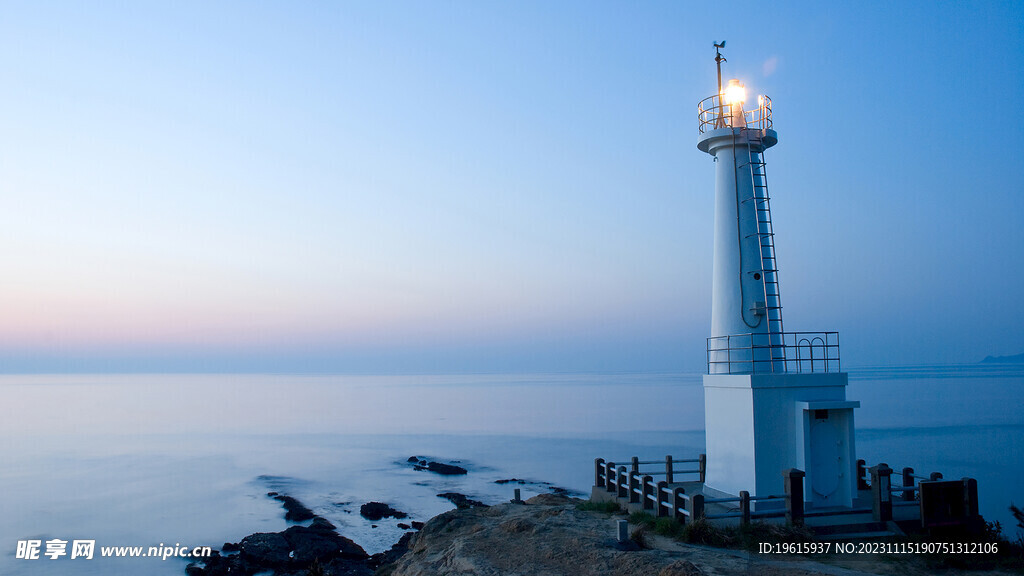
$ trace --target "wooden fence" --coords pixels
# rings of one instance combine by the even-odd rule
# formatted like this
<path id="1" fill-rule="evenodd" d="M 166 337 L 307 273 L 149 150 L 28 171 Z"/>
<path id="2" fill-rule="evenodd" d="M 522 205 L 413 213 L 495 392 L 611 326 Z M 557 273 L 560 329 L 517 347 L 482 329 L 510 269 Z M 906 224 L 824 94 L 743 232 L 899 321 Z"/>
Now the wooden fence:
<path id="1" fill-rule="evenodd" d="M 633 456 L 628 466 L 598 458 L 594 460 L 595 487 L 659 517 L 673 517 L 684 523 L 700 518 L 713 519 L 738 518 L 744 526 L 754 520 L 784 517 L 787 522 L 796 525 L 803 524 L 806 518 L 854 515 L 870 513 L 876 522 L 893 520 L 893 507 L 920 506 L 922 523 L 927 527 L 929 515 L 927 507 L 957 510 L 951 518 L 942 517 L 946 524 L 964 522 L 977 514 L 977 484 L 974 479 L 964 478 L 962 494 L 946 490 L 941 498 L 934 496 L 922 498 L 922 493 L 938 493 L 931 484 L 942 481 L 942 474 L 934 472 L 927 476 L 915 475 L 912 468 L 903 468 L 901 486 L 892 486 L 891 479 L 893 471 L 885 462 L 869 468 L 862 459 L 857 462 L 857 487 L 859 492 L 870 492 L 871 506 L 856 506 L 846 509 L 806 510 L 804 499 L 804 472 L 798 469 L 784 470 L 784 495 L 751 495 L 745 490 L 735 497 L 709 498 L 699 493 L 687 494 L 680 478 L 685 475 L 697 475 L 690 482 L 704 483 L 706 470 L 706 456 L 702 454 L 696 459 L 680 459 L 667 456 L 664 460 L 642 461 Z M 710 504 L 732 505 L 737 511 L 712 513 L 707 509 Z M 761 510 L 752 510 L 751 504 L 757 502 L 778 502 L 783 506 Z M 962 499 L 962 506 L 951 506 L 949 499 Z M 661 469 L 644 471 L 640 468 L 656 465 Z M 697 468 L 678 469 L 679 465 L 693 465 Z M 660 480 L 655 480 L 654 476 L 665 476 Z"/>

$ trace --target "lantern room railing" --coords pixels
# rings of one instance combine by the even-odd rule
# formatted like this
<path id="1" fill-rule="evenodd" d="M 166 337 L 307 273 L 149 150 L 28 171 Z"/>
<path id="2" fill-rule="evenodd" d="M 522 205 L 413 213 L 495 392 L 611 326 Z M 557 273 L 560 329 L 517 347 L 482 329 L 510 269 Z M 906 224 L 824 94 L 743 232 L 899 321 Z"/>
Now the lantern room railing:
<path id="1" fill-rule="evenodd" d="M 784 332 L 780 333 L 749 333 L 707 338 L 707 366 L 709 374 L 793 373 L 840 372 L 839 332 Z"/>
<path id="2" fill-rule="evenodd" d="M 733 126 L 733 104 L 726 101 L 722 95 L 713 95 L 701 101 L 698 105 L 699 134 L 715 129 L 739 127 L 764 130 L 772 128 L 771 98 L 763 95 L 758 96 L 756 105 L 749 110 L 743 110 L 744 126 Z M 737 105 L 742 106 L 742 102 Z"/>

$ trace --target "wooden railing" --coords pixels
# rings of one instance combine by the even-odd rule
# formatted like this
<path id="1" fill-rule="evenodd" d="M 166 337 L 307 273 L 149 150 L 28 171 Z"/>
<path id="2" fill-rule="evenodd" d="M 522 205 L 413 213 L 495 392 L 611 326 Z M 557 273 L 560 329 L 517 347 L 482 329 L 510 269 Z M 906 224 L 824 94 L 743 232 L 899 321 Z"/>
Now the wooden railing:
<path id="1" fill-rule="evenodd" d="M 875 521 L 893 520 L 893 507 L 918 507 L 922 524 L 924 528 L 967 523 L 978 515 L 977 480 L 967 477 L 958 480 L 946 481 L 940 472 L 932 472 L 928 476 L 916 475 L 912 467 L 904 467 L 900 476 L 901 485 L 892 485 L 893 470 L 885 462 L 866 469 L 864 460 L 858 460 L 858 490 L 871 490 L 872 511 Z"/>
<path id="2" fill-rule="evenodd" d="M 702 454 L 696 459 L 680 459 L 667 456 L 664 460 L 642 461 L 637 457 L 631 458 L 628 466 L 599 458 L 594 460 L 595 488 L 604 490 L 615 498 L 659 517 L 674 517 L 684 524 L 701 517 L 711 520 L 735 518 L 745 525 L 754 520 L 783 517 L 790 524 L 803 524 L 804 518 L 871 514 L 874 520 L 883 522 L 893 520 L 893 507 L 920 506 L 922 522 L 929 522 L 928 503 L 921 500 L 922 483 L 929 489 L 928 483 L 942 482 L 942 474 L 934 472 L 927 476 L 915 475 L 912 468 L 903 468 L 901 485 L 893 486 L 890 479 L 894 471 L 885 463 L 867 468 L 864 459 L 857 462 L 857 491 L 870 491 L 871 506 L 855 506 L 845 509 L 805 510 L 804 493 L 804 472 L 798 469 L 784 470 L 784 493 L 779 495 L 754 495 L 742 490 L 737 497 L 709 498 L 701 493 L 688 494 L 680 476 L 692 475 L 690 483 L 704 483 L 706 473 L 706 456 Z M 964 521 L 977 515 L 977 482 L 964 477 L 958 503 L 956 518 L 945 516 L 939 519 L 947 524 Z M 728 512 L 712 512 L 708 507 L 715 505 L 736 505 Z M 773 502 L 783 505 L 754 511 L 752 504 Z M 940 508 L 947 504 L 948 496 L 935 497 Z M 695 464 L 696 468 L 679 468 Z M 665 476 L 660 480 L 655 480 L 654 476 Z M 711 510 L 724 506 L 712 506 Z"/>
<path id="3" fill-rule="evenodd" d="M 744 490 L 737 498 L 708 498 L 701 494 L 687 494 L 684 486 L 678 485 L 677 475 L 696 474 L 700 483 L 704 482 L 706 470 L 706 456 L 702 453 L 697 459 L 678 459 L 667 456 L 664 461 L 641 461 L 636 457 L 632 458 L 629 467 L 599 458 L 595 460 L 595 486 L 603 489 L 618 498 L 627 500 L 629 504 L 639 504 L 641 509 L 660 517 L 673 517 L 685 524 L 699 518 L 715 519 L 724 518 L 738 518 L 746 525 L 753 518 L 784 517 L 792 523 L 801 524 L 804 516 L 803 495 L 803 471 L 794 469 L 787 472 L 786 486 L 787 494 L 782 496 L 752 496 Z M 751 511 L 751 501 L 774 501 L 785 502 L 785 507 L 777 510 Z M 737 503 L 740 511 L 708 514 L 706 506 L 716 504 Z M 641 466 L 664 463 L 664 471 L 642 473 Z M 698 464 L 696 469 L 676 470 L 677 464 Z M 665 480 L 654 481 L 654 475 L 665 475 Z M 790 493 L 800 494 L 798 498 L 789 498 Z"/>

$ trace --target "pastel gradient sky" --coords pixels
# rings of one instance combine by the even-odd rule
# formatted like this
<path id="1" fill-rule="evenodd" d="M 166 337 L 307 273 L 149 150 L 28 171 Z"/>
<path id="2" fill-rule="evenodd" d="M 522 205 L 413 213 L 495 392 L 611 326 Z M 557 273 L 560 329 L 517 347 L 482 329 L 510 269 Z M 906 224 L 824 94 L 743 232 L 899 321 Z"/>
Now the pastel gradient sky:
<path id="1" fill-rule="evenodd" d="M 696 146 L 696 103 L 716 90 L 712 41 L 727 39 L 725 74 L 772 98 L 780 144 L 767 153 L 786 328 L 841 331 L 844 366 L 964 362 L 1024 351 L 1024 167 L 1020 129 L 1024 87 L 1024 5 L 1019 2 L 695 3 L 661 2 L 0 2 L 0 371 L 232 371 L 362 372 L 702 370 L 710 319 L 713 164 Z"/>

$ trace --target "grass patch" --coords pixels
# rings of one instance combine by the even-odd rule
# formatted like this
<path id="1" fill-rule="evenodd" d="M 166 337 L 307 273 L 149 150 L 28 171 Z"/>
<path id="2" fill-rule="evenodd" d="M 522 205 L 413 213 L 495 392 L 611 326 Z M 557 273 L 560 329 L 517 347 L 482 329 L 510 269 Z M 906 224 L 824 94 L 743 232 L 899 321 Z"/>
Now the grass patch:
<path id="1" fill-rule="evenodd" d="M 811 542 L 815 540 L 814 534 L 808 527 L 783 524 L 776 524 L 764 522 L 752 522 L 745 526 L 741 525 L 726 529 L 735 542 L 735 546 L 749 551 L 758 551 L 758 543 L 796 543 Z"/>
<path id="2" fill-rule="evenodd" d="M 674 518 L 666 517 L 658 518 L 654 524 L 654 530 L 657 534 L 676 539 L 680 539 L 683 535 L 685 531 L 685 526 L 680 522 Z"/>
<path id="3" fill-rule="evenodd" d="M 650 514 L 645 512 L 635 512 L 629 515 L 628 522 L 632 524 L 639 526 L 653 527 L 657 519 L 657 518 Z"/>
<path id="4" fill-rule="evenodd" d="M 616 502 L 603 502 L 583 501 L 576 505 L 576 509 L 583 511 L 592 511 L 612 514 L 620 512 L 622 510 Z"/>
<path id="5" fill-rule="evenodd" d="M 754 522 L 746 526 L 718 527 L 703 517 L 685 524 L 672 517 L 656 517 L 642 511 L 629 515 L 629 523 L 645 530 L 652 531 L 657 534 L 689 543 L 728 548 L 740 548 L 753 551 L 757 550 L 758 543 L 809 542 L 814 540 L 813 532 L 803 527 Z"/>
<path id="6" fill-rule="evenodd" d="M 650 530 L 657 534 L 672 538 L 678 538 L 684 533 L 684 526 L 678 520 L 668 517 L 663 517 L 659 518 L 645 512 L 635 512 L 630 515 L 628 519 L 629 523 L 637 526 L 646 530 Z"/>
<path id="7" fill-rule="evenodd" d="M 684 525 L 682 532 L 679 538 L 687 543 L 701 544 L 719 547 L 732 547 L 736 544 L 736 539 L 729 528 L 718 528 L 705 518 L 700 517 Z"/>

